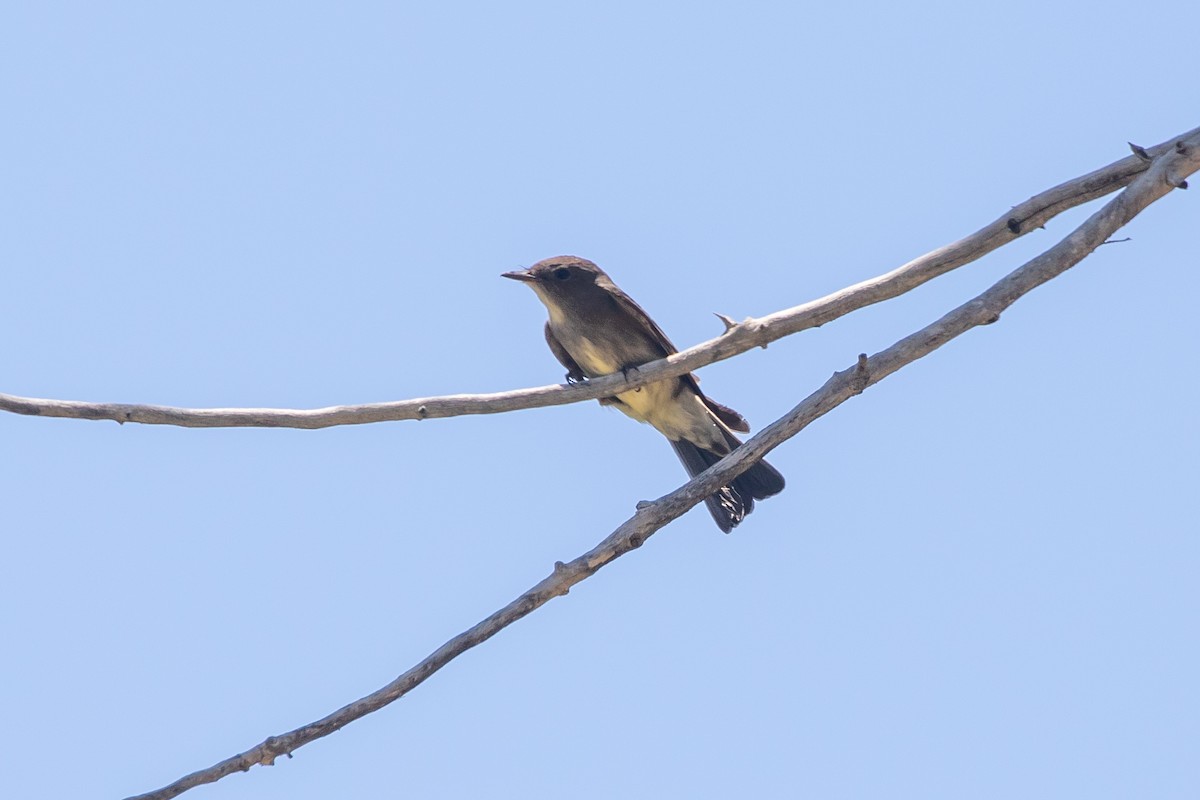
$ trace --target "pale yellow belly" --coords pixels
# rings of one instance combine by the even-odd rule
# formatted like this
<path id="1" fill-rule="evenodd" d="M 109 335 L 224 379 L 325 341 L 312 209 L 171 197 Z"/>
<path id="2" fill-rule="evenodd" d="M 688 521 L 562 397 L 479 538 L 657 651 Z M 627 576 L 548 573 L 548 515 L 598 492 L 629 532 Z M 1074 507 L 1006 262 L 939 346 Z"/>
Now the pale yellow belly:
<path id="1" fill-rule="evenodd" d="M 721 450 L 725 443 L 724 436 L 717 427 L 718 423 L 694 391 L 687 388 L 677 392 L 678 378 L 651 384 L 617 395 L 621 402 L 615 407 L 637 421 L 650 424 L 670 439 L 677 440 L 684 439 Z M 586 373 L 600 375 L 619 372 L 621 365 L 606 357 L 604 352 L 586 337 L 580 337 L 572 343 L 571 355 Z"/>
<path id="2" fill-rule="evenodd" d="M 718 427 L 718 423 L 694 391 L 687 389 L 676 393 L 677 379 L 646 385 L 637 390 L 625 392 L 616 397 L 622 402 L 616 407 L 633 419 L 650 424 L 670 439 L 677 440 L 685 439 L 718 450 L 723 449 L 724 437 Z"/>

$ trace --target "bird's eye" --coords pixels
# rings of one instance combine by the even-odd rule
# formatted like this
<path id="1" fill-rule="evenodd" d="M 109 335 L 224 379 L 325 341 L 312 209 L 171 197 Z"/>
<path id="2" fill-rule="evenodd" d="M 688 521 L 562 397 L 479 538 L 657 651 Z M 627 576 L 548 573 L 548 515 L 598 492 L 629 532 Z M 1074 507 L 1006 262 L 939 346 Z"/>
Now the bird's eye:
<path id="1" fill-rule="evenodd" d="M 569 269 L 565 268 L 559 268 L 554 271 L 553 276 L 558 280 L 567 280 L 571 274 Z"/>

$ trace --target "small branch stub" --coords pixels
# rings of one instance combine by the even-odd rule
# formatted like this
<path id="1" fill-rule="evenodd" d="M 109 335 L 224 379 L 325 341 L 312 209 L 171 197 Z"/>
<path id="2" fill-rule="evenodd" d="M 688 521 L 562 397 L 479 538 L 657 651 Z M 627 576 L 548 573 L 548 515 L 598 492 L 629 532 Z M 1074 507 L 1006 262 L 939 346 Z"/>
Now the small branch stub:
<path id="1" fill-rule="evenodd" d="M 727 334 L 738 326 L 738 323 L 728 316 L 715 311 L 714 314 L 725 326 L 725 333 Z"/>
<path id="2" fill-rule="evenodd" d="M 868 387 L 870 380 L 869 359 L 866 353 L 860 353 L 857 360 L 851 380 L 851 388 L 855 394 L 860 394 Z"/>
<path id="3" fill-rule="evenodd" d="M 1142 147 L 1131 142 L 1127 142 L 1132 152 L 1139 158 L 1144 161 L 1148 162 L 1152 161 L 1152 156 Z"/>

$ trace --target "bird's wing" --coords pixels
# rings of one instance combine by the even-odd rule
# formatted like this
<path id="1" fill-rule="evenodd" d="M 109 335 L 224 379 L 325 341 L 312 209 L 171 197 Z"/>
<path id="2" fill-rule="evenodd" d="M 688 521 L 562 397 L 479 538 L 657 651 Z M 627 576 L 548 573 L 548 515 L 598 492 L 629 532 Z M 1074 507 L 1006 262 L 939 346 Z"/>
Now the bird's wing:
<path id="1" fill-rule="evenodd" d="M 677 349 L 658 325 L 640 306 L 609 279 L 605 275 L 596 282 L 607 288 L 617 304 L 641 322 L 653 333 L 655 342 L 662 351 L 663 357 L 676 353 Z M 745 433 L 750 430 L 749 424 L 740 413 L 708 397 L 700 390 L 698 378 L 691 372 L 680 377 L 699 395 L 706 406 L 718 419 L 732 430 Z M 559 356 L 556 349 L 556 356 L 565 364 L 564 356 L 569 359 L 567 355 Z M 546 338 L 550 339 L 549 327 Z M 551 348 L 555 349 L 555 343 L 551 343 Z"/>
<path id="2" fill-rule="evenodd" d="M 546 322 L 544 329 L 545 338 L 550 349 L 557 360 L 568 370 L 567 377 L 569 381 L 576 382 L 584 380 L 585 376 L 581 368 L 559 341 L 554 335 L 549 322 Z"/>

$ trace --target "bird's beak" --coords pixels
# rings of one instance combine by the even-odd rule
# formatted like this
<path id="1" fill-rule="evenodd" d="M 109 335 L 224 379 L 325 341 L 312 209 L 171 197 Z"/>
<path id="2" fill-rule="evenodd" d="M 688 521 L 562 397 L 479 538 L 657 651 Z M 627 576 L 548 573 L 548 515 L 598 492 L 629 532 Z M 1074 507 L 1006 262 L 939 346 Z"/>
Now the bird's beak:
<path id="1" fill-rule="evenodd" d="M 535 282 L 537 279 L 527 270 L 516 270 L 511 272 L 502 273 L 502 277 L 525 282 Z"/>

